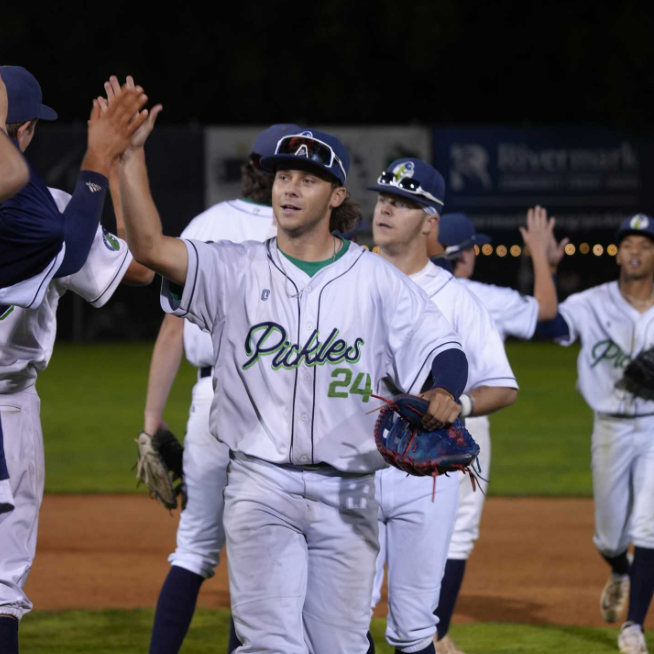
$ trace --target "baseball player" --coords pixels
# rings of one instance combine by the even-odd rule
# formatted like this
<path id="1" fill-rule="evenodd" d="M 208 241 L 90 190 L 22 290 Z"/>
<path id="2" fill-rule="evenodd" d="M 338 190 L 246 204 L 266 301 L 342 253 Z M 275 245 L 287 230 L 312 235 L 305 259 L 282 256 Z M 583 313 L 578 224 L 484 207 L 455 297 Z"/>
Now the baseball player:
<path id="1" fill-rule="evenodd" d="M 7 136 L 6 127 L 8 108 L 8 101 L 6 89 L 0 70 L 0 202 L 9 199 L 29 182 L 29 171 L 26 163 L 20 153 L 13 145 Z"/>
<path id="2" fill-rule="evenodd" d="M 619 650 L 626 654 L 643 654 L 647 652 L 643 625 L 654 591 L 654 441 L 654 402 L 637 398 L 616 386 L 631 359 L 654 344 L 654 219 L 641 214 L 623 221 L 616 235 L 619 247 L 616 259 L 619 269 L 619 279 L 570 296 L 561 304 L 555 320 L 538 328 L 538 335 L 553 337 L 566 346 L 580 339 L 581 349 L 577 364 L 579 390 L 594 413 L 591 454 L 595 511 L 594 544 L 612 569 L 601 596 L 600 609 L 603 619 L 613 623 L 621 618 L 628 600 L 627 618 L 618 636 Z M 634 544 L 633 562 L 628 562 L 627 547 Z"/>
<path id="3" fill-rule="evenodd" d="M 88 145 L 72 200 L 63 214 L 59 211 L 45 183 L 30 165 L 30 180 L 22 190 L 0 205 L 0 313 L 10 305 L 34 309 L 43 301 L 49 280 L 74 274 L 82 267 L 94 240 L 103 206 L 110 166 L 115 157 L 115 148 L 133 133 L 146 117 L 138 112 L 147 99 L 140 88 L 125 90 L 111 112 L 101 116 L 99 103 L 95 99 L 88 130 Z M 19 150 L 24 152 L 33 138 L 38 120 L 54 120 L 58 116 L 52 109 L 42 104 L 41 88 L 35 78 L 24 68 L 17 66 L 3 66 L 2 73 L 9 100 L 7 133 Z M 122 133 L 112 129 L 113 139 L 104 138 L 106 126 L 124 113 L 136 114 L 135 120 L 126 125 L 122 122 Z"/>
<path id="4" fill-rule="evenodd" d="M 161 428 L 167 428 L 163 418 L 165 405 L 183 354 L 198 371 L 198 380 L 192 392 L 192 401 L 184 444 L 184 476 L 188 498 L 187 503 L 181 514 L 177 535 L 177 549 L 169 558 L 171 568 L 159 596 L 150 646 L 151 654 L 178 653 L 189 627 L 202 581 L 214 575 L 225 540 L 223 525 L 223 493 L 226 482 L 229 453 L 227 446 L 214 438 L 210 432 L 209 412 L 214 395 L 212 385 L 213 347 L 210 335 L 191 322 L 168 314 L 164 319 L 154 350 L 150 370 L 143 431 L 153 435 Z M 249 161 L 242 169 L 241 198 L 217 204 L 195 218 L 183 232 L 181 238 L 215 242 L 223 239 L 238 243 L 251 240 L 263 242 L 276 234 L 272 209 L 272 175 L 260 167 L 260 156 L 274 153 L 277 143 L 285 134 L 300 131 L 296 125 L 274 125 L 260 134 L 255 141 Z M 229 652 L 241 643 L 231 642 Z"/>
<path id="5" fill-rule="evenodd" d="M 357 215 L 345 188 L 350 153 L 333 135 L 308 129 L 280 139 L 274 155 L 262 158 L 261 165 L 275 171 L 272 198 L 279 236 L 264 243 L 207 243 L 163 237 L 157 211 L 149 192 L 143 144 L 155 120 L 150 120 L 121 158 L 121 180 L 128 240 L 136 258 L 164 276 L 162 307 L 173 314 L 185 317 L 212 334 L 214 395 L 210 415 L 211 432 L 231 449 L 224 509 L 232 610 L 242 653 L 329 654 L 365 654 L 376 556 L 378 551 L 373 472 L 384 465 L 371 437 L 375 418 L 370 411 L 370 397 L 388 374 L 398 386 L 412 391 L 431 368 L 435 387 L 425 393 L 430 407 L 422 422 L 428 429 L 451 422 L 459 414 L 457 400 L 467 380 L 467 361 L 448 323 L 422 291 L 381 258 L 330 233 L 335 229 L 344 232 Z"/>
<path id="6" fill-rule="evenodd" d="M 408 158 L 394 161 L 370 189 L 379 193 L 373 219 L 373 238 L 380 255 L 406 274 L 425 291 L 459 335 L 469 363 L 468 383 L 460 401 L 466 425 L 471 416 L 486 415 L 510 405 L 517 397 L 517 384 L 505 354 L 501 338 L 488 312 L 452 275 L 430 261 L 427 250 L 429 238 L 437 228 L 445 191 L 445 183 L 438 171 L 424 161 Z M 406 473 L 392 467 L 376 472 L 376 494 L 379 505 L 379 536 L 380 544 L 372 607 L 380 600 L 385 564 L 388 568 L 388 598 L 387 641 L 400 652 L 436 652 L 434 643 L 438 620 L 434 614 L 437 604 L 449 546 L 457 516 L 459 484 L 470 485 L 470 480 L 462 473 L 437 479 L 435 496 L 432 495 L 432 480 L 418 477 L 406 478 Z M 480 457 L 482 473 L 487 474 L 483 445 Z"/>
<path id="7" fill-rule="evenodd" d="M 133 261 L 125 242 L 109 233 L 100 226 L 96 226 L 95 236 L 85 263 L 77 273 L 50 281 L 45 291 L 43 300 L 38 308 L 28 310 L 14 305 L 0 314 L 0 411 L 4 431 L 6 455 L 15 507 L 13 512 L 0 516 L 0 639 L 3 654 L 16 654 L 18 650 L 18 627 L 20 619 L 33 607 L 23 589 L 33 562 L 36 544 L 38 516 L 43 494 L 44 474 L 43 440 L 39 412 L 40 401 L 34 386 L 38 375 L 46 367 L 52 354 L 56 330 L 56 312 L 60 297 L 68 290 L 75 292 L 95 307 L 101 307 L 108 301 L 120 282 L 135 285 L 148 284 L 153 278 L 152 272 Z M 75 198 L 62 191 L 48 189 L 58 212 L 63 214 Z M 120 197 L 116 195 L 118 201 L 114 206 L 118 228 L 123 229 L 120 207 Z M 108 172 L 111 185 L 117 184 L 117 167 Z M 114 139 L 115 129 L 104 133 L 103 139 Z"/>
<path id="8" fill-rule="evenodd" d="M 563 255 L 567 238 L 557 244 L 553 237 L 554 219 L 548 220 L 545 210 L 538 206 L 528 212 L 527 227 L 521 229 L 523 238 L 530 249 L 534 273 L 534 296 L 524 296 L 512 289 L 470 280 L 476 260 L 474 246 L 482 246 L 491 240 L 487 235 L 477 233 L 471 221 L 462 214 L 444 214 L 439 222 L 438 238 L 454 264 L 454 273 L 459 283 L 463 284 L 491 314 L 503 341 L 508 336 L 524 339 L 533 338 L 538 320 L 549 320 L 557 314 L 557 297 L 552 275 Z M 447 634 L 463 579 L 467 560 L 479 535 L 479 527 L 485 498 L 482 493 L 473 493 L 469 484 L 461 483 L 457 519 L 448 554 L 437 613 L 439 619 L 437 652 L 455 654 L 460 651 Z M 484 413 L 466 418 L 466 427 L 481 447 L 483 476 L 488 476 L 490 465 L 490 423 Z"/>

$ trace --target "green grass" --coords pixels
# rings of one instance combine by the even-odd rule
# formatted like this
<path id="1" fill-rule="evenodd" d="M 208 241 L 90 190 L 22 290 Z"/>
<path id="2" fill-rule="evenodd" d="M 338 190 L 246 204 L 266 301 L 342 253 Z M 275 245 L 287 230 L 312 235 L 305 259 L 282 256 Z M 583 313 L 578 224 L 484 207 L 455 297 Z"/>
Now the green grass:
<path id="1" fill-rule="evenodd" d="M 153 616 L 153 609 L 132 610 L 37 612 L 23 618 L 20 630 L 21 650 L 33 654 L 140 654 L 147 651 Z M 477 654 L 551 654 L 555 652 L 562 654 L 616 654 L 617 628 L 594 629 L 590 628 L 483 623 L 452 627 L 451 635 L 466 652 Z M 196 613 L 181 654 L 222 654 L 226 652 L 229 617 L 229 612 L 199 609 Z M 373 619 L 372 630 L 378 654 L 392 654 L 393 649 L 384 642 L 385 620 Z M 648 638 L 649 649 L 654 649 L 654 634 Z"/>
<path id="2" fill-rule="evenodd" d="M 136 447 L 134 440 L 143 426 L 143 413 L 151 353 L 153 344 L 143 343 L 89 345 L 64 343 L 56 345 L 51 364 L 38 381 L 37 388 L 42 401 L 41 409 L 46 458 L 46 492 L 92 493 L 97 492 L 135 492 L 135 476 L 131 469 L 136 459 Z M 184 433 L 190 402 L 190 391 L 196 379 L 196 370 L 184 361 L 172 390 L 165 417 L 171 430 L 181 437 Z"/>
<path id="3" fill-rule="evenodd" d="M 593 496 L 590 468 L 590 440 L 592 428 L 592 413 L 576 389 L 576 361 L 579 351 L 577 347 L 564 348 L 551 343 L 536 343 L 514 342 L 508 344 L 507 352 L 520 387 L 519 395 L 515 404 L 491 417 L 492 456 L 490 494 L 505 496 L 535 495 L 540 496 Z"/>
<path id="4" fill-rule="evenodd" d="M 142 426 L 142 418 L 152 344 L 108 344 L 96 345 L 63 343 L 57 345 L 50 367 L 41 377 L 37 387 L 42 398 L 42 415 L 46 447 L 46 492 L 134 492 L 134 474 L 130 471 L 135 459 L 134 438 Z M 491 417 L 493 446 L 491 495 L 512 495 L 591 496 L 589 457 L 592 414 L 575 390 L 577 349 L 560 347 L 549 343 L 508 343 L 508 354 L 522 390 L 513 406 Z M 195 381 L 195 369 L 184 363 L 172 392 L 165 418 L 175 433 L 183 436 L 190 403 L 190 391 Z"/>

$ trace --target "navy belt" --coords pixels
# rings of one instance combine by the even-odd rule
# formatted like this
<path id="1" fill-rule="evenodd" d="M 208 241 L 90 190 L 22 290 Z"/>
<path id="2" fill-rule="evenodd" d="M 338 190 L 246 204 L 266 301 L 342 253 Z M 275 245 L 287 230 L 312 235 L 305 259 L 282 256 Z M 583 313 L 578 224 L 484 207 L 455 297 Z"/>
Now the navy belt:
<path id="1" fill-rule="evenodd" d="M 642 414 L 635 415 L 615 414 L 604 413 L 598 412 L 599 417 L 606 417 L 620 419 L 635 419 L 654 416 L 654 413 Z"/>
<path id="2" fill-rule="evenodd" d="M 207 366 L 199 368 L 199 377 L 201 378 L 212 377 L 213 367 L 209 366 Z"/>

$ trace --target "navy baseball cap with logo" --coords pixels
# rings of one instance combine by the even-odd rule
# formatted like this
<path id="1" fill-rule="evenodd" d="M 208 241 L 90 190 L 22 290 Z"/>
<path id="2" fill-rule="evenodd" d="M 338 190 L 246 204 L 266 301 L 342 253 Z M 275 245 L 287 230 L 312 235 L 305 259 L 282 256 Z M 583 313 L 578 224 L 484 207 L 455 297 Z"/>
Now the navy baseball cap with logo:
<path id="1" fill-rule="evenodd" d="M 367 187 L 371 191 L 404 197 L 412 200 L 430 209 L 429 213 L 433 212 L 441 214 L 444 207 L 445 187 L 445 182 L 441 174 L 431 165 L 417 158 L 402 158 L 392 162 L 387 169 L 380 174 L 375 185 Z"/>
<path id="2" fill-rule="evenodd" d="M 333 135 L 309 128 L 286 135 L 280 138 L 272 155 L 262 157 L 260 162 L 262 167 L 273 172 L 284 164 L 291 167 L 293 162 L 300 162 L 316 168 L 333 176 L 341 185 L 345 185 L 350 165 L 350 156 L 348 151 L 342 143 Z"/>
<path id="3" fill-rule="evenodd" d="M 1 66 L 0 73 L 6 86 L 8 99 L 8 110 L 7 123 L 20 123 L 35 119 L 48 120 L 56 120 L 58 116 L 54 110 L 42 103 L 42 92 L 39 84 L 35 77 L 24 68 L 19 66 Z"/>
<path id="4" fill-rule="evenodd" d="M 616 233 L 616 238 L 619 244 L 626 236 L 634 234 L 646 236 L 653 240 L 654 240 L 654 219 L 644 214 L 637 214 L 629 218 L 627 218 L 621 223 L 620 227 Z"/>
<path id="5" fill-rule="evenodd" d="M 294 134 L 302 129 L 294 124 L 274 124 L 263 131 L 257 136 L 254 142 L 252 151 L 251 158 L 256 157 L 257 163 L 259 158 L 266 156 L 270 156 L 274 154 L 278 143 L 280 139 L 289 134 Z"/>
<path id="6" fill-rule="evenodd" d="M 445 247 L 448 257 L 472 248 L 476 245 L 479 246 L 490 243 L 491 239 L 488 235 L 477 233 L 473 223 L 468 217 L 461 213 L 450 213 L 442 216 L 439 222 L 439 242 Z"/>

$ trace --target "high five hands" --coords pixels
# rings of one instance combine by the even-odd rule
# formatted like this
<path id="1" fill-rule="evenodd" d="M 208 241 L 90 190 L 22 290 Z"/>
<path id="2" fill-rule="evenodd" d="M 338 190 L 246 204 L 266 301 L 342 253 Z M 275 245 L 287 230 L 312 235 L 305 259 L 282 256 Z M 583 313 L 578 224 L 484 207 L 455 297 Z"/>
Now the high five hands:
<path id="1" fill-rule="evenodd" d="M 129 155 L 133 151 L 143 147 L 147 139 L 154 127 L 157 117 L 163 108 L 161 104 L 157 104 L 146 114 L 145 118 L 132 133 L 129 144 L 121 154 Z M 98 97 L 97 101 L 103 113 L 108 112 L 120 98 L 125 91 L 131 92 L 142 87 L 135 85 L 134 80 L 132 76 L 127 76 L 125 84 L 121 87 L 117 77 L 112 75 L 109 80 L 104 85 L 107 98 Z M 132 120 L 136 120 L 137 116 L 134 116 Z"/>

